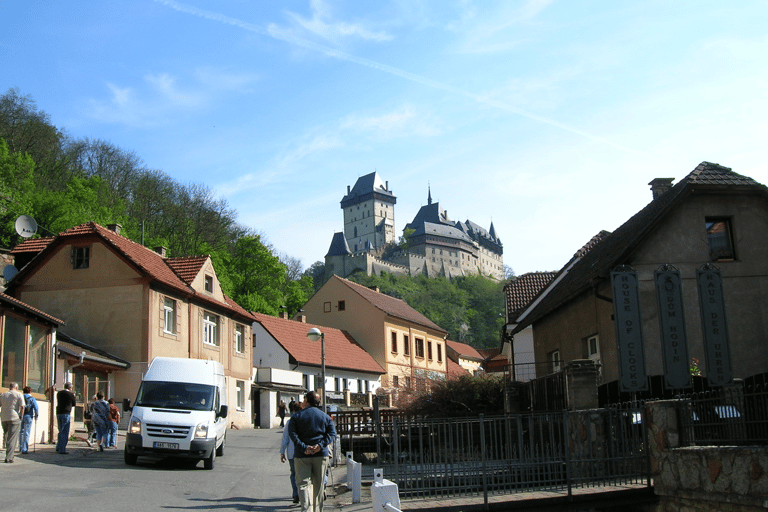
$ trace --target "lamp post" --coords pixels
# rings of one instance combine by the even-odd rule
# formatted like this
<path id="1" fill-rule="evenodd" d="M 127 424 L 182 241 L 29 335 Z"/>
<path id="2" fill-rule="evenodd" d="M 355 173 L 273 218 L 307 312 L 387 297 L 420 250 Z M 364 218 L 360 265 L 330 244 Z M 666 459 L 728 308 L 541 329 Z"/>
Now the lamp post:
<path id="1" fill-rule="evenodd" d="M 323 412 L 327 412 L 326 401 L 326 392 L 325 387 L 326 383 L 325 366 L 325 352 L 324 333 L 316 328 L 311 328 L 307 333 L 307 337 L 313 341 L 321 340 L 321 362 L 322 396 L 322 408 Z"/>

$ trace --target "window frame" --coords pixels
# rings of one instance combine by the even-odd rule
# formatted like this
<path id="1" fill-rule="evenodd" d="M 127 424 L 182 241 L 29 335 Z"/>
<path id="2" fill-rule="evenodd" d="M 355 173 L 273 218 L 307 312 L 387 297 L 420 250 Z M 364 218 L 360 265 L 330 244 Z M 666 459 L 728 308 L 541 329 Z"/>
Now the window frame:
<path id="1" fill-rule="evenodd" d="M 178 306 L 177 301 L 168 297 L 163 297 L 163 333 L 177 336 Z M 168 328 L 170 323 L 170 329 Z"/>
<path id="2" fill-rule="evenodd" d="M 403 339 L 404 355 L 406 356 L 410 356 L 410 348 L 409 335 L 403 335 Z"/>
<path id="3" fill-rule="evenodd" d="M 395 331 L 391 331 L 391 351 L 394 355 L 398 353 L 397 332 Z"/>
<path id="4" fill-rule="evenodd" d="M 72 269 L 77 270 L 88 269 L 90 260 L 90 246 L 72 246 L 71 257 Z"/>
<path id="5" fill-rule="evenodd" d="M 713 216 L 711 217 L 705 217 L 705 229 L 709 253 L 708 257 L 710 262 L 729 261 L 736 261 L 736 256 L 735 243 L 734 239 L 732 217 Z M 715 231 L 711 231 L 713 226 L 722 223 L 725 227 L 725 233 L 718 236 Z M 717 248 L 718 240 L 721 245 L 725 245 L 725 249 L 726 254 L 717 254 L 724 249 Z"/>
<path id="6" fill-rule="evenodd" d="M 213 293 L 213 276 L 206 274 L 204 277 L 204 291 L 208 293 Z"/>
<path id="7" fill-rule="evenodd" d="M 346 311 L 346 307 L 345 300 L 339 300 L 337 304 L 337 310 L 340 311 Z"/>
<path id="8" fill-rule="evenodd" d="M 556 373 L 562 370 L 562 361 L 560 357 L 560 349 L 556 349 L 551 351 L 547 355 L 547 360 L 549 364 L 550 373 Z"/>
<path id="9" fill-rule="evenodd" d="M 204 311 L 203 314 L 203 344 L 206 345 L 218 347 L 220 346 L 220 338 L 219 333 L 221 321 L 218 315 Z M 209 341 L 211 337 L 214 337 L 213 341 Z M 209 317 L 215 319 L 213 320 L 209 319 Z"/>
<path id="10" fill-rule="evenodd" d="M 415 345 L 415 357 L 417 358 L 424 359 L 424 339 L 422 338 L 416 338 L 414 339 Z"/>
<path id="11" fill-rule="evenodd" d="M 245 346 L 244 339 L 245 329 L 242 324 L 236 323 L 234 328 L 235 346 L 235 352 L 238 354 L 245 354 Z"/>

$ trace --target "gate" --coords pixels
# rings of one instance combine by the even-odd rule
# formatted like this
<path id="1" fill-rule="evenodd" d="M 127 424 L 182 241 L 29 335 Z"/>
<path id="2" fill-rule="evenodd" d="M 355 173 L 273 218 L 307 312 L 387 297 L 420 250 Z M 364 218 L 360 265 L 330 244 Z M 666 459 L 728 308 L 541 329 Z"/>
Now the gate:
<path id="1" fill-rule="evenodd" d="M 435 420 L 395 419 L 389 424 L 382 424 L 381 447 L 378 460 L 385 473 L 398 484 L 401 497 L 447 497 L 472 495 L 505 494 L 534 490 L 564 491 L 570 496 L 575 487 L 639 484 L 650 485 L 648 454 L 645 438 L 644 410 L 636 409 L 605 409 L 585 411 L 519 414 L 499 417 Z"/>

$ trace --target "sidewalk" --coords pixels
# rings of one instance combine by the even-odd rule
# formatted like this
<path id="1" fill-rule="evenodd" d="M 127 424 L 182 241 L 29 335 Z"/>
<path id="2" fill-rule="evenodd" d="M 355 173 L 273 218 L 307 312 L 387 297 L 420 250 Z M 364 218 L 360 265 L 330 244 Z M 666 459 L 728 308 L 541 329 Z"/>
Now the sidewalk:
<path id="1" fill-rule="evenodd" d="M 84 457 L 90 454 L 98 451 L 95 444 L 91 447 L 86 442 L 86 434 L 77 430 L 70 439 L 67 445 L 67 455 L 63 455 L 56 453 L 56 443 L 38 443 L 29 445 L 29 451 L 26 455 L 18 451 L 14 455 L 14 466 L 23 466 L 35 462 L 61 462 L 73 457 Z M 113 452 L 118 451 L 122 452 L 122 446 L 124 439 L 124 433 L 118 432 L 117 442 L 119 448 L 105 448 L 105 451 Z"/>

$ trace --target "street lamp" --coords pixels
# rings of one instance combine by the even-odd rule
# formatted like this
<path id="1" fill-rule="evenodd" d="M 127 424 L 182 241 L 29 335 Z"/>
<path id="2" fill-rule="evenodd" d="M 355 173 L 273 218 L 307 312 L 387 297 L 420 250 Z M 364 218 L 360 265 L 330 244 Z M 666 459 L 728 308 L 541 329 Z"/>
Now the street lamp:
<path id="1" fill-rule="evenodd" d="M 323 412 L 326 412 L 326 398 L 325 396 L 326 392 L 325 387 L 326 383 L 325 366 L 325 352 L 324 333 L 316 328 L 311 328 L 307 333 L 307 337 L 312 341 L 316 341 L 319 339 L 321 342 L 321 365 L 322 399 L 322 408 Z"/>

